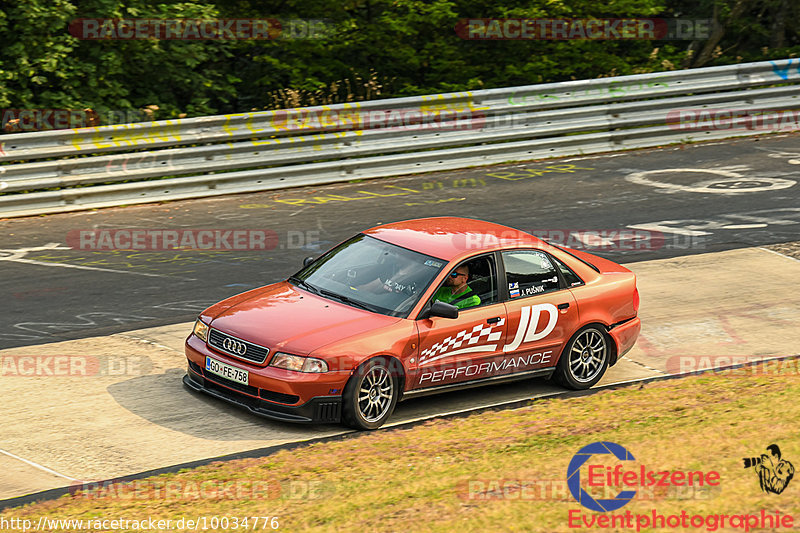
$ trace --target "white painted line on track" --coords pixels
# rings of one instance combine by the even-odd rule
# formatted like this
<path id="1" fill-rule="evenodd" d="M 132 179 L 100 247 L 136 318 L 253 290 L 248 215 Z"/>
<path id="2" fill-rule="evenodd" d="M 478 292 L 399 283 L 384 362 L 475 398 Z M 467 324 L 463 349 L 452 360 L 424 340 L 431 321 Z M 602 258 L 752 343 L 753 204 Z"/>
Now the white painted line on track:
<path id="1" fill-rule="evenodd" d="M 5 261 L 32 264 L 42 266 L 51 266 L 115 273 L 145 276 L 148 277 L 160 277 L 184 280 L 187 281 L 197 281 L 196 279 L 179 277 L 167 275 L 103 268 L 53 262 L 46 262 L 23 258 L 28 252 L 37 251 L 62 250 L 71 250 L 72 248 L 61 246 L 60 243 L 49 243 L 42 246 L 14 249 L 0 249 L 0 261 Z"/>
<path id="2" fill-rule="evenodd" d="M 64 475 L 49 468 L 44 466 L 11 453 L 0 448 L 0 453 L 27 464 L 33 467 L 56 476 L 66 479 L 71 481 L 80 482 L 80 480 Z"/>
<path id="3" fill-rule="evenodd" d="M 638 361 L 633 360 L 626 356 L 623 356 L 619 359 L 623 359 L 631 363 L 662 375 L 669 375 L 669 373 L 652 367 Z"/>
<path id="4" fill-rule="evenodd" d="M 767 248 L 761 247 L 757 248 L 780 256 L 791 260 L 800 262 L 800 260 L 796 258 L 789 256 L 773 250 Z"/>
<path id="5" fill-rule="evenodd" d="M 137 275 L 151 277 L 159 277 L 176 279 L 180 279 L 188 281 L 196 281 L 195 279 L 189 278 L 183 278 L 159 274 L 137 272 L 86 266 L 82 265 L 76 265 L 60 263 L 54 263 L 25 259 L 5 259 L 9 261 L 14 262 L 33 264 L 43 266 L 56 266 L 68 268 L 72 268 L 86 270 L 90 270 L 113 273 Z"/>

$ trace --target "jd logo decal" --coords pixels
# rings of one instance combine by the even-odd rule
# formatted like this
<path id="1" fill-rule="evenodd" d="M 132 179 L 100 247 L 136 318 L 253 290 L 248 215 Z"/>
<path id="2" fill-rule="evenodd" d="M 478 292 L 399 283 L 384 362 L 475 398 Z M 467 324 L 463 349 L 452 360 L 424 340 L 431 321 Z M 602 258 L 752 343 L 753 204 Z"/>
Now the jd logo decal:
<path id="1" fill-rule="evenodd" d="M 558 309 L 552 304 L 546 303 L 521 308 L 521 317 L 515 337 L 513 341 L 502 348 L 504 352 L 516 351 L 523 342 L 530 342 L 542 339 L 551 333 L 554 329 L 557 323 L 558 317 Z M 549 313 L 549 319 L 545 328 L 537 334 L 536 329 L 539 322 L 540 316 L 543 311 Z"/>

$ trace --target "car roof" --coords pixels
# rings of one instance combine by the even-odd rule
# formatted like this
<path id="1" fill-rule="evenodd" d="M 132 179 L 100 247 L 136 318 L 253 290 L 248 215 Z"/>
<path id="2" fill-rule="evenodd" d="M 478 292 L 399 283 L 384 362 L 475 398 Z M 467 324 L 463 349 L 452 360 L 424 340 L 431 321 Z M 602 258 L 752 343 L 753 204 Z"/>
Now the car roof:
<path id="1" fill-rule="evenodd" d="M 377 226 L 362 233 L 393 244 L 444 260 L 450 261 L 468 252 L 473 252 L 522 247 L 530 247 L 542 249 L 548 247 L 544 241 L 526 232 L 495 223 L 460 217 L 434 217 L 428 218 L 414 219 Z"/>

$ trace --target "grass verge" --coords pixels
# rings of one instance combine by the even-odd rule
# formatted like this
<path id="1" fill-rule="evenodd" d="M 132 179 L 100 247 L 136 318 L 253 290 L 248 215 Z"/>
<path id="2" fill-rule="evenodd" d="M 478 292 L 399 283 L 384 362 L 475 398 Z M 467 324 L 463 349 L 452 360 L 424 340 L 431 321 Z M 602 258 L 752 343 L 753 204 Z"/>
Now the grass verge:
<path id="1" fill-rule="evenodd" d="M 41 516 L 87 520 L 119 518 L 137 520 L 148 517 L 177 520 L 229 516 L 229 531 L 233 529 L 233 517 L 278 517 L 279 531 L 541 531 L 546 532 L 569 531 L 569 512 L 578 513 L 588 520 L 601 515 L 580 506 L 564 489 L 568 462 L 581 447 L 596 441 L 611 441 L 626 447 L 637 459 L 622 466 L 637 471 L 641 465 L 654 471 L 719 471 L 720 485 L 712 488 L 639 489 L 639 496 L 615 513 L 708 514 L 776 513 L 796 514 L 800 523 L 800 479 L 793 480 L 782 494 L 762 493 L 755 470 L 743 468 L 742 457 L 760 457 L 767 445 L 778 443 L 785 459 L 800 466 L 800 382 L 795 375 L 755 375 L 743 372 L 736 375 L 704 375 L 611 391 L 580 398 L 537 401 L 522 409 L 487 412 L 459 419 L 435 420 L 407 429 L 380 431 L 341 441 L 322 443 L 257 459 L 231 461 L 71 496 L 3 511 L 1 519 L 28 518 L 36 524 Z M 257 530 L 272 530 L 269 521 L 260 520 Z M 597 456 L 596 464 L 623 464 Z M 622 530 L 626 528 L 588 528 L 578 519 L 581 529 Z M 738 530 L 733 527 L 716 527 L 717 531 Z M 696 530 L 714 531 L 706 525 Z M 251 519 L 246 530 L 254 530 Z"/>

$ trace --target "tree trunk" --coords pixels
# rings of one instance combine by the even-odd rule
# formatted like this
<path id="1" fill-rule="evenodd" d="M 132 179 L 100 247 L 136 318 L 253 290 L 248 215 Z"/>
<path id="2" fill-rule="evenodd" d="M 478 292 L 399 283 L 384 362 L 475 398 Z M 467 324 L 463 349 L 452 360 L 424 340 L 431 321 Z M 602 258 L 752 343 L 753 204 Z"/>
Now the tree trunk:
<path id="1" fill-rule="evenodd" d="M 731 22 L 739 18 L 749 6 L 752 0 L 737 0 L 730 14 L 727 18 L 724 23 L 719 21 L 719 14 L 717 4 L 715 4 L 714 11 L 714 15 L 712 20 L 713 26 L 711 36 L 693 62 L 692 67 L 695 68 L 703 66 L 711 60 L 714 51 L 725 34 L 726 26 Z"/>

